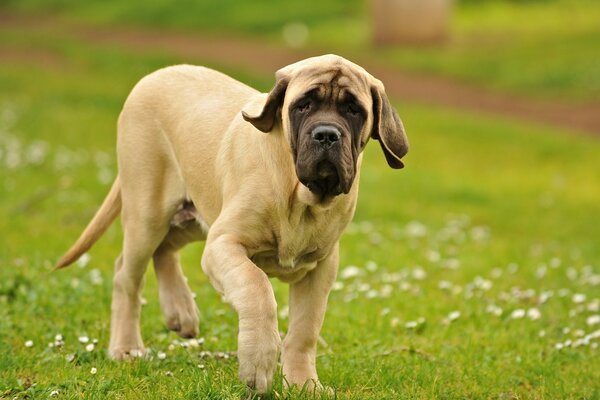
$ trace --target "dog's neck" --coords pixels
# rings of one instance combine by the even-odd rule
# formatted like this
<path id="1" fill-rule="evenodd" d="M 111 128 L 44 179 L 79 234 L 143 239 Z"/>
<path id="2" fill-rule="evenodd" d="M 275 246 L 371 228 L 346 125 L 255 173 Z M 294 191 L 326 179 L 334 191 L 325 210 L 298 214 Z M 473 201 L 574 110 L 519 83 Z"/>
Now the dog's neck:
<path id="1" fill-rule="evenodd" d="M 297 210 L 293 214 L 303 213 L 302 214 L 308 213 L 314 216 L 332 211 L 343 213 L 351 209 L 353 211 L 356 205 L 358 186 L 358 175 L 349 193 L 323 199 L 319 196 L 311 192 L 308 188 L 297 181 L 292 195 L 290 199 L 289 210 Z"/>

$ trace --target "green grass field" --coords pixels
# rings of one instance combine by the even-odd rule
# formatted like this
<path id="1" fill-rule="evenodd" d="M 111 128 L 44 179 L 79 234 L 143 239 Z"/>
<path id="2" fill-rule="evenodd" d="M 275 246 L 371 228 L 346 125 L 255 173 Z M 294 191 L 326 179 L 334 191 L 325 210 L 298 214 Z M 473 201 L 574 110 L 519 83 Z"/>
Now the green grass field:
<path id="1" fill-rule="evenodd" d="M 405 171 L 390 171 L 376 145 L 369 145 L 363 166 L 360 201 L 355 220 L 343 238 L 339 282 L 331 296 L 319 350 L 318 365 L 321 381 L 333 388 L 339 399 L 457 398 L 542 399 L 596 399 L 600 397 L 600 247 L 597 234 L 600 223 L 600 184 L 597 177 L 600 143 L 597 139 L 520 122 L 396 102 L 412 144 Z M 117 364 L 107 358 L 112 262 L 120 250 L 120 230 L 115 225 L 92 250 L 88 260 L 61 272 L 50 273 L 52 264 L 79 234 L 100 203 L 116 173 L 114 150 L 116 117 L 133 83 L 151 70 L 183 60 L 148 54 L 132 54 L 58 35 L 51 40 L 34 30 L 10 31 L 0 27 L 0 41 L 30 54 L 0 65 L 0 398 L 34 398 L 233 399 L 245 396 L 245 389 L 237 380 L 237 360 L 225 356 L 236 349 L 237 317 L 210 285 L 200 269 L 201 246 L 191 246 L 184 251 L 183 264 L 201 312 L 201 342 L 183 342 L 166 330 L 160 314 L 154 273 L 148 273 L 142 322 L 143 339 L 153 352 L 152 359 Z M 227 72 L 266 91 L 272 84 L 272 76 L 249 76 L 242 67 Z M 286 331 L 286 286 L 274 281 L 280 310 L 280 330 Z M 281 375 L 277 377 L 272 398 L 311 398 L 315 396 L 283 391 Z M 39 66 L 43 54 L 53 54 L 45 67 Z M 62 335 L 64 344 L 56 346 L 56 335 Z"/>
<path id="2" fill-rule="evenodd" d="M 133 24 L 146 26 L 181 29 L 193 32 L 215 32 L 262 37 L 278 43 L 284 42 L 282 33 L 286 24 L 297 23 L 305 25 L 308 30 L 307 46 L 328 51 L 332 48 L 342 49 L 349 54 L 362 54 L 367 50 L 370 58 L 417 72 L 431 73 L 497 90 L 539 98 L 568 99 L 574 101 L 600 101 L 600 69 L 596 67 L 600 55 L 600 3 L 593 0 L 529 0 L 525 1 L 477 0 L 456 2 L 449 40 L 444 44 L 427 48 L 408 46 L 372 49 L 371 44 L 372 21 L 370 17 L 368 3 L 361 0 L 335 0 L 312 3 L 308 6 L 301 0 L 284 1 L 266 0 L 243 2 L 238 0 L 214 1 L 165 1 L 121 0 L 93 1 L 54 0 L 7 0 L 6 4 L 9 9 L 22 11 L 49 12 L 79 21 L 86 21 L 97 24 Z"/>

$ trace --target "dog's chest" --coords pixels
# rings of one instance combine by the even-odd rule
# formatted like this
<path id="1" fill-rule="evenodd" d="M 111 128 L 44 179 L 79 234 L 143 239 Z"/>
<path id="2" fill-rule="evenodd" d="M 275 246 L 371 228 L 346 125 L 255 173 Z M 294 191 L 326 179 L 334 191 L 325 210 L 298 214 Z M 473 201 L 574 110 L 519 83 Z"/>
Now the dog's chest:
<path id="1" fill-rule="evenodd" d="M 279 278 L 285 281 L 294 281 L 301 278 L 308 272 L 316 267 L 317 263 L 328 255 L 334 244 L 338 241 L 342 228 L 340 218 L 302 218 L 297 220 L 282 222 L 274 232 L 275 239 L 268 248 L 255 254 L 252 259 L 261 269 L 270 276 Z"/>

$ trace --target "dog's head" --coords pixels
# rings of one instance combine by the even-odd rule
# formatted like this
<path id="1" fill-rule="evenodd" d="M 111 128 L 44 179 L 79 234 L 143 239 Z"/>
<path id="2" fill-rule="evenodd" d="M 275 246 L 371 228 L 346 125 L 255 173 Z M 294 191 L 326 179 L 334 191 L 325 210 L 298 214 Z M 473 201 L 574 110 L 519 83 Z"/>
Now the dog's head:
<path id="1" fill-rule="evenodd" d="M 393 168 L 403 168 L 401 158 L 408 152 L 408 142 L 400 119 L 387 98 L 383 84 L 359 66 L 335 55 L 325 55 L 304 60 L 280 69 L 276 74 L 276 84 L 269 93 L 259 115 L 254 116 L 242 111 L 243 118 L 263 132 L 271 132 L 279 123 L 289 140 L 298 180 L 313 193 L 322 199 L 330 198 L 350 191 L 356 175 L 359 156 L 370 138 L 378 140 L 388 163 Z"/>

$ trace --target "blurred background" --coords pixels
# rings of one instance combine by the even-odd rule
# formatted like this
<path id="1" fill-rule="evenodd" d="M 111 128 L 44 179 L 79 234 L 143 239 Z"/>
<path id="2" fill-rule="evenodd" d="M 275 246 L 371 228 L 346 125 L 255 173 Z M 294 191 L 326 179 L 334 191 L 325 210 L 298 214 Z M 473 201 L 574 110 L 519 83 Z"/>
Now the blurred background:
<path id="1" fill-rule="evenodd" d="M 76 269 L 49 275 L 52 264 L 81 232 L 106 194 L 117 172 L 114 150 L 116 120 L 126 96 L 139 79 L 158 68 L 180 62 L 214 67 L 265 92 L 273 85 L 276 69 L 308 56 L 335 52 L 361 65 L 383 82 L 406 127 L 411 146 L 404 171 L 391 171 L 376 146 L 367 146 L 356 218 L 342 241 L 341 269 L 346 270 L 332 300 L 323 334 L 336 355 L 318 359 L 326 383 L 351 389 L 360 398 L 385 398 L 390 393 L 407 393 L 424 398 L 539 398 L 592 397 L 600 375 L 598 352 L 585 344 L 569 352 L 556 350 L 596 329 L 600 272 L 600 4 L 597 0 L 254 0 L 102 0 L 0 0 L 0 334 L 0 378 L 0 397 L 28 393 L 25 376 L 50 393 L 55 382 L 72 382 L 71 390 L 82 390 L 90 365 L 103 358 L 81 354 L 83 368 L 70 363 L 65 369 L 63 354 L 22 348 L 23 331 L 36 343 L 63 334 L 96 336 L 104 348 L 108 340 L 111 265 L 120 248 L 121 233 L 115 225 Z M 222 305 L 199 268 L 199 248 L 193 246 L 182 255 L 191 285 L 208 306 L 200 308 L 207 323 L 201 334 L 220 339 L 206 344 L 220 350 L 235 347 L 235 319 Z M 167 337 L 160 318 L 154 278 L 149 273 L 143 331 L 148 345 L 161 349 Z M 405 351 L 388 352 L 400 344 L 435 356 L 407 360 Z M 104 396 L 130 379 L 112 371 L 113 386 L 94 388 Z M 287 287 L 275 284 L 279 304 L 285 307 Z M 228 365 L 225 382 L 236 382 L 234 364 Z M 447 316 L 459 317 L 460 329 L 453 330 Z M 161 374 L 153 383 L 170 394 Z M 517 326 L 512 312 L 532 320 Z M 129 368 L 132 377 L 150 373 Z M 222 384 L 215 378 L 213 384 L 218 394 Z M 280 327 L 284 330 L 287 318 L 282 313 Z"/>
<path id="2" fill-rule="evenodd" d="M 48 16 L 55 24 L 65 23 L 68 28 L 95 26 L 102 33 L 111 27 L 151 28 L 155 32 L 176 32 L 208 40 L 210 36 L 252 39 L 258 44 L 270 43 L 285 48 L 307 49 L 312 52 L 335 51 L 359 58 L 367 58 L 387 66 L 446 77 L 506 92 L 513 92 L 539 98 L 548 96 L 576 101 L 598 100 L 600 93 L 600 80 L 597 66 L 599 5 L 592 0 L 359 0 L 318 2 L 261 0 L 249 2 L 230 0 L 216 2 L 206 1 L 129 1 L 4 0 L 2 4 L 4 18 L 20 16 L 36 27 Z M 16 45 L 7 38 L 3 42 L 8 53 Z M 202 49 L 198 47 L 196 57 L 203 57 Z M 47 36 L 46 42 L 54 41 L 52 36 Z M 57 26 L 56 39 L 61 35 Z"/>

